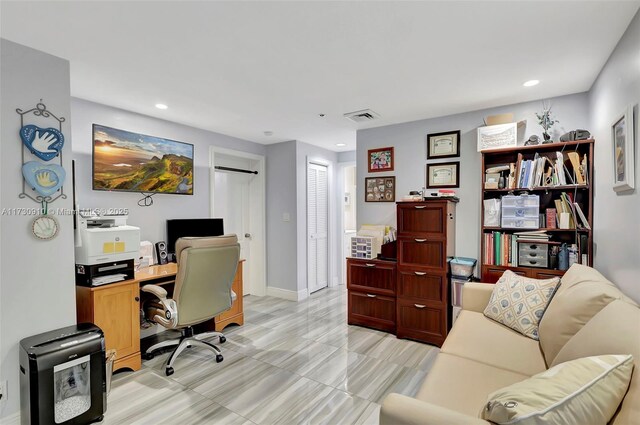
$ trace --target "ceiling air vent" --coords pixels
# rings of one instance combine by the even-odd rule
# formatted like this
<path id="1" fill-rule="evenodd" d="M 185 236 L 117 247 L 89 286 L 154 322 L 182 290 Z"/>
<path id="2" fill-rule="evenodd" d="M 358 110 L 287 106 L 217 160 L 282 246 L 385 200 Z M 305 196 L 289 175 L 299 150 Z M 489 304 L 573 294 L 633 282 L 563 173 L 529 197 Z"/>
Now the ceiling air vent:
<path id="1" fill-rule="evenodd" d="M 373 111 L 369 109 L 364 110 L 356 111 L 344 114 L 344 117 L 352 121 L 357 123 L 371 121 L 380 118 L 380 115 Z"/>

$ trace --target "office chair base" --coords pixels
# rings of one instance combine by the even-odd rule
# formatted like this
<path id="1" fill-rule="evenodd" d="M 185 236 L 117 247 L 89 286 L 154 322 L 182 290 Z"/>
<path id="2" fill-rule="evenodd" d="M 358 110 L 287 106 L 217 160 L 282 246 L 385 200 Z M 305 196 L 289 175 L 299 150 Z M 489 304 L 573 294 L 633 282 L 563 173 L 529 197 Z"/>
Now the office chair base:
<path id="1" fill-rule="evenodd" d="M 204 340 L 215 337 L 219 338 L 220 343 L 226 342 L 226 338 L 222 333 L 212 331 L 194 335 L 192 327 L 188 327 L 181 330 L 181 337 L 178 339 L 163 341 L 148 348 L 141 356 L 146 360 L 154 359 L 154 352 L 163 348 L 176 346 L 167 360 L 165 372 L 166 376 L 171 376 L 174 372 L 173 364 L 177 357 L 187 348 L 197 346 L 208 349 L 214 352 L 216 356 L 215 359 L 218 364 L 224 359 L 218 347 Z"/>

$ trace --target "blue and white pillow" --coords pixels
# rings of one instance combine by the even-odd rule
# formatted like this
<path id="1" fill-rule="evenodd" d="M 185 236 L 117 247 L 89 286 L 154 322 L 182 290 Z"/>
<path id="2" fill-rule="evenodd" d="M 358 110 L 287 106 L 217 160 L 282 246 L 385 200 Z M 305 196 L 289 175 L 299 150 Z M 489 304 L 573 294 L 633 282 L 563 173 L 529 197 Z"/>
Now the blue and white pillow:
<path id="1" fill-rule="evenodd" d="M 506 326 L 534 340 L 539 340 L 538 331 L 538 325 L 547 307 L 560 283 L 559 277 L 543 280 L 529 278 L 518 275 L 507 269 L 502 276 L 496 283 L 488 304 L 484 311 L 485 316 Z"/>

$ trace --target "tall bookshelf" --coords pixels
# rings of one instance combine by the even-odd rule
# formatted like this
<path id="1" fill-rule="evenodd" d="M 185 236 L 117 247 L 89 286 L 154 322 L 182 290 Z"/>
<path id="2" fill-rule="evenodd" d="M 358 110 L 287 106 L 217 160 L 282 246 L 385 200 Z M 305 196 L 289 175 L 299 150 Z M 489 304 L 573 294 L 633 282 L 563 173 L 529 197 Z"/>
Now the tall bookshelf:
<path id="1" fill-rule="evenodd" d="M 482 153 L 481 200 L 481 278 L 483 282 L 493 283 L 497 281 L 504 271 L 508 269 L 520 275 L 540 279 L 564 275 L 565 271 L 547 268 L 486 264 L 487 256 L 484 235 L 496 232 L 511 235 L 517 232 L 536 230 L 546 230 L 552 243 L 578 244 L 582 234 L 586 236 L 587 245 L 585 250 L 588 255 L 587 264 L 592 267 L 593 261 L 593 198 L 594 176 L 593 170 L 594 146 L 594 139 L 564 142 L 490 150 Z M 546 213 L 547 208 L 555 208 L 554 200 L 559 198 L 563 192 L 570 193 L 574 201 L 578 203 L 587 219 L 591 229 L 580 228 L 576 224 L 576 229 L 546 228 L 546 221 L 541 221 L 539 229 L 503 228 L 499 226 L 485 226 L 484 200 L 499 198 L 510 194 L 517 195 L 524 193 L 539 195 L 540 200 L 539 214 Z M 487 168 L 518 162 L 519 154 L 522 160 L 532 160 L 536 154 L 541 157 L 547 157 L 553 162 L 557 162 L 557 152 L 562 152 L 566 163 L 568 152 L 577 152 L 582 159 L 587 154 L 587 167 L 586 184 L 573 184 L 537 187 L 531 189 L 517 188 L 489 189 L 485 188 L 485 177 Z M 582 259 L 581 255 L 577 255 L 580 263 Z M 568 167 L 571 172 L 573 167 Z"/>

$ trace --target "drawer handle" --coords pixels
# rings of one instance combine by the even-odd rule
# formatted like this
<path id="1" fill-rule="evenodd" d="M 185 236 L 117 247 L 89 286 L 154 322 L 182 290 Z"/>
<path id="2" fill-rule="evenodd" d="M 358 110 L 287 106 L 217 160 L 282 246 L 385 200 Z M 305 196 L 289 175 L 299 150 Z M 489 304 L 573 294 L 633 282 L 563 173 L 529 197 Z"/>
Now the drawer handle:
<path id="1" fill-rule="evenodd" d="M 426 306 L 425 305 L 415 304 L 414 305 L 415 307 L 419 309 L 424 309 Z"/>
<path id="2" fill-rule="evenodd" d="M 426 239 L 415 239 L 414 238 L 415 242 L 420 243 L 426 242 Z"/>
<path id="3" fill-rule="evenodd" d="M 416 209 L 423 209 L 427 207 L 423 205 L 422 205 L 417 205 L 413 207 Z"/>
<path id="4" fill-rule="evenodd" d="M 530 252 L 528 255 L 531 257 L 536 257 L 537 255 L 538 254 L 534 252 Z"/>
<path id="5" fill-rule="evenodd" d="M 376 296 L 378 295 L 371 294 L 367 294 L 366 293 L 367 297 L 374 298 L 378 297 Z"/>
<path id="6" fill-rule="evenodd" d="M 415 275 L 422 276 L 426 274 L 426 272 L 421 272 L 415 271 L 415 273 L 414 271 Z"/>
<path id="7" fill-rule="evenodd" d="M 534 250 L 538 248 L 538 246 L 536 245 L 530 245 L 530 249 L 533 249 Z"/>
<path id="8" fill-rule="evenodd" d="M 372 263 L 366 263 L 366 266 L 369 267 L 375 267 L 376 265 Z"/>

